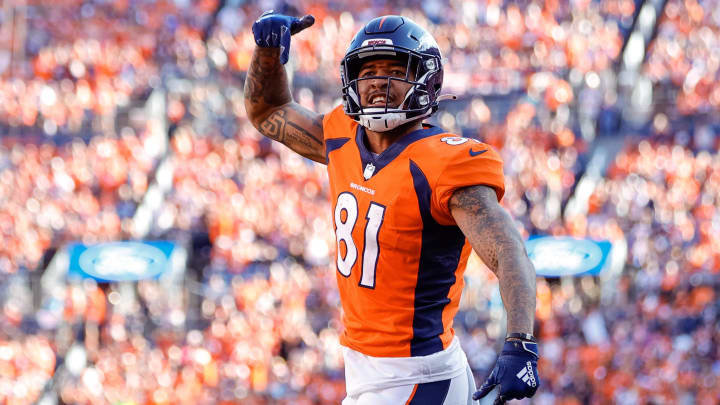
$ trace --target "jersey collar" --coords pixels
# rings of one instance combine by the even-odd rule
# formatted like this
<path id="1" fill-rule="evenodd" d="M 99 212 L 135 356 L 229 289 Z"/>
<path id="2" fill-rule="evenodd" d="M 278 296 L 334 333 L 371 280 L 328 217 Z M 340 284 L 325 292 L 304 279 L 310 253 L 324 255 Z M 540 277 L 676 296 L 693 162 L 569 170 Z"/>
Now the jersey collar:
<path id="1" fill-rule="evenodd" d="M 445 133 L 444 129 L 434 126 L 423 124 L 428 126 L 427 127 L 413 131 L 403 136 L 392 144 L 376 157 L 369 151 L 365 145 L 364 139 L 366 135 L 365 128 L 360 125 L 357 126 L 356 135 L 356 142 L 360 155 L 362 163 L 361 169 L 364 173 L 370 163 L 374 168 L 371 172 L 371 176 L 365 179 L 367 180 L 373 175 L 377 173 L 396 158 L 400 153 L 412 143 L 418 140 L 428 137 L 440 134 Z"/>

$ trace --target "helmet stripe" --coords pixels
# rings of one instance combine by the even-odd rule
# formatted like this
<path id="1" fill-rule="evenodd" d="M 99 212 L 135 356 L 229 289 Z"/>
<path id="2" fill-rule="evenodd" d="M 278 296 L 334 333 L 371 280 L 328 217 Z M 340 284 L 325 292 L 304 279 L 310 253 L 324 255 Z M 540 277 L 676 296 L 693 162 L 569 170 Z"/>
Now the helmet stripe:
<path id="1" fill-rule="evenodd" d="M 387 17 L 388 16 L 384 16 L 379 23 L 378 30 L 380 30 Z"/>

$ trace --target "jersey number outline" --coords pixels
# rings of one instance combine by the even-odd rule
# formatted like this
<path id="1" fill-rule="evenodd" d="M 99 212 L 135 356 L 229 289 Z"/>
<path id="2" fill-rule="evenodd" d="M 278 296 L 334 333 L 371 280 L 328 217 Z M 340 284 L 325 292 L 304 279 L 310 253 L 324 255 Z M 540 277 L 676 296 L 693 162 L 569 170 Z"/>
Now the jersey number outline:
<path id="1" fill-rule="evenodd" d="M 351 275 L 352 268 L 357 260 L 358 253 L 352 234 L 358 218 L 358 203 L 356 198 L 351 192 L 342 192 L 338 196 L 334 213 L 334 220 L 336 229 L 337 255 L 336 263 L 338 271 L 346 278 Z M 371 201 L 365 216 L 366 222 L 364 233 L 364 243 L 362 256 L 361 275 L 359 285 L 366 288 L 374 289 L 378 257 L 380 252 L 378 240 L 379 231 L 384 221 L 384 216 L 386 208 L 384 205 Z M 345 258 L 341 254 L 341 242 L 345 243 L 346 249 Z M 346 219 L 342 220 L 342 210 L 346 211 Z"/>

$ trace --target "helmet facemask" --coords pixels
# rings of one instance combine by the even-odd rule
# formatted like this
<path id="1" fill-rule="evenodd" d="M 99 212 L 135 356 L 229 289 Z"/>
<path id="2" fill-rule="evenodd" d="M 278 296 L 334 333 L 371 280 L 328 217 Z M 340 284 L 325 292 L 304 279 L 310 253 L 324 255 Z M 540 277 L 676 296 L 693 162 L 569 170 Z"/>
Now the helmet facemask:
<path id="1" fill-rule="evenodd" d="M 437 98 L 442 80 L 440 58 L 435 55 L 424 54 L 397 46 L 375 45 L 359 48 L 347 54 L 341 65 L 341 74 L 343 85 L 344 108 L 347 115 L 354 119 L 367 129 L 378 132 L 388 131 L 406 123 L 427 117 L 437 110 Z M 376 59 L 397 59 L 403 61 L 407 67 L 405 77 L 380 76 L 358 77 L 361 67 L 364 63 Z M 362 106 L 359 89 L 359 85 L 364 80 L 388 80 L 385 89 L 385 107 L 376 106 L 372 107 Z M 405 83 L 411 85 L 400 101 L 395 107 L 391 105 L 391 89 L 394 81 Z M 439 82 L 436 76 L 440 76 Z"/>

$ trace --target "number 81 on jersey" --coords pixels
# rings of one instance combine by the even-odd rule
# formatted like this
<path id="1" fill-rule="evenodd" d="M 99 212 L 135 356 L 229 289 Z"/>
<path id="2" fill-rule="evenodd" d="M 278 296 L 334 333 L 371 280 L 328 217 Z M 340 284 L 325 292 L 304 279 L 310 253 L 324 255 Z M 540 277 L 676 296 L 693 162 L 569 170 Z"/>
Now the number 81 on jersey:
<path id="1" fill-rule="evenodd" d="M 356 244 L 352 237 L 352 233 L 358 218 L 358 203 L 356 197 L 350 192 L 339 193 L 334 213 L 334 220 L 336 229 L 337 251 L 337 269 L 345 277 L 349 277 L 358 255 Z M 366 222 L 362 257 L 360 286 L 373 289 L 375 285 L 375 274 L 379 253 L 378 235 L 384 219 L 385 206 L 372 201 L 365 216 Z M 345 242 L 346 252 L 343 258 L 341 251 L 341 242 Z M 345 210 L 345 219 L 341 216 Z"/>

